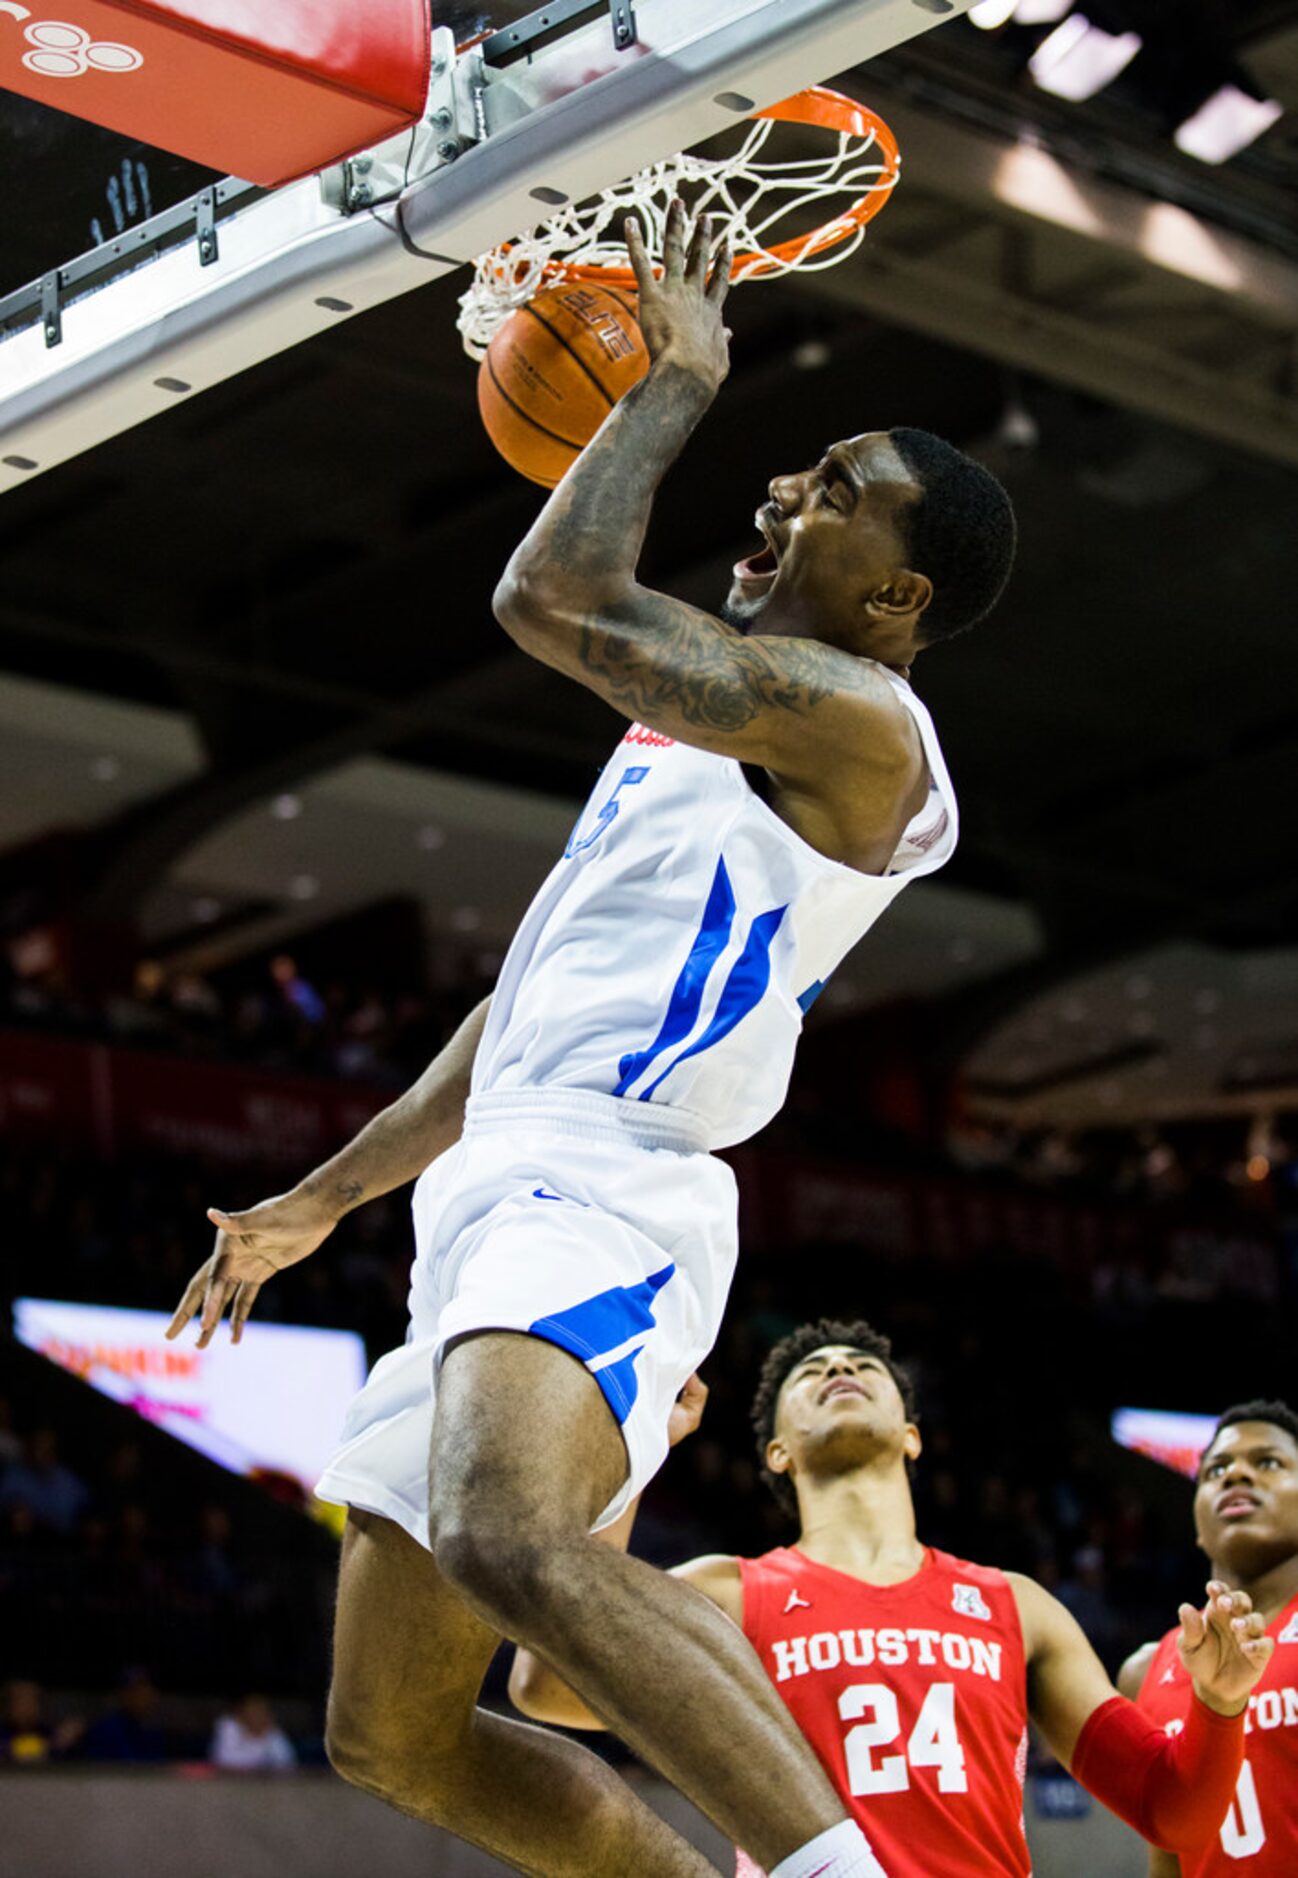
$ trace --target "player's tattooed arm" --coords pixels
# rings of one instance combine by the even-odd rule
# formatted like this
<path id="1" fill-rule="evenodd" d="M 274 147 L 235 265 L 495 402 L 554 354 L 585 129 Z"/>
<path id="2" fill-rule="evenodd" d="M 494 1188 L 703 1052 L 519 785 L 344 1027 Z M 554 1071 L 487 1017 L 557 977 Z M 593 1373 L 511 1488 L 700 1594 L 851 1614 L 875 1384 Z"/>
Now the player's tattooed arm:
<path id="1" fill-rule="evenodd" d="M 496 612 L 508 631 L 517 619 L 536 624 L 573 616 L 623 592 L 634 580 L 655 493 L 713 399 L 728 370 L 728 339 L 721 312 L 729 282 L 729 250 L 724 244 L 714 252 L 713 226 L 706 218 L 691 232 L 680 202 L 669 211 L 661 277 L 654 275 L 636 223 L 628 224 L 628 248 L 639 286 L 639 319 L 651 359 L 649 374 L 620 401 L 557 488 L 509 564 L 496 595 Z"/>
<path id="2" fill-rule="evenodd" d="M 747 637 L 685 603 L 634 585 L 622 595 L 533 634 L 525 628 L 515 634 L 537 658 L 587 686 L 626 717 L 674 739 L 768 769 L 787 785 L 852 800 L 868 819 L 873 801 L 889 821 L 898 803 L 927 773 L 915 723 L 880 670 L 831 646 L 804 638 Z"/>

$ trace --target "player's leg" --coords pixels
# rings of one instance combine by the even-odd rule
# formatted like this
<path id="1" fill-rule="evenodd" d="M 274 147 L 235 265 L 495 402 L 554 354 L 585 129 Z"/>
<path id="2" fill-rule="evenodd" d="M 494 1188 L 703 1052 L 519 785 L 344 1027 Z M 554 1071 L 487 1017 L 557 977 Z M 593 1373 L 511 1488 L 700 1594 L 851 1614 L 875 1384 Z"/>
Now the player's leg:
<path id="1" fill-rule="evenodd" d="M 693 1588 L 591 1539 L 589 1527 L 623 1486 L 628 1458 L 617 1423 L 591 1373 L 565 1351 L 536 1337 L 488 1331 L 455 1342 L 441 1364 L 433 1439 L 430 1528 L 436 1562 L 485 1620 L 544 1656 L 626 1742 L 768 1868 L 845 1819 L 845 1810 L 739 1629 Z"/>
<path id="2" fill-rule="evenodd" d="M 606 1878 L 631 1871 L 652 1878 L 695 1878 L 714 1873 L 711 1864 L 659 1820 L 599 1758 L 564 1737 L 477 1708 L 477 1690 L 500 1639 L 441 1578 L 430 1554 L 391 1521 L 352 1511 L 344 1534 L 327 1734 L 329 1757 L 340 1775 L 405 1812 L 467 1839 L 535 1878 Z"/>

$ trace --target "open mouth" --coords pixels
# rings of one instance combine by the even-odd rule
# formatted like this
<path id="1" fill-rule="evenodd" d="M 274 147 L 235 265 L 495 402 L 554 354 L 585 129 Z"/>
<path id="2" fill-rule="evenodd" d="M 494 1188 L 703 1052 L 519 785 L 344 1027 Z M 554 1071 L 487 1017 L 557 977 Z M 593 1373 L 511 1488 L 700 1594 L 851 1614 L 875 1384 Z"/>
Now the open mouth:
<path id="1" fill-rule="evenodd" d="M 734 578 L 751 598 L 770 591 L 779 573 L 780 553 L 772 537 L 762 511 L 757 517 L 757 526 L 764 538 L 764 546 L 755 553 L 735 564 L 733 571 Z"/>

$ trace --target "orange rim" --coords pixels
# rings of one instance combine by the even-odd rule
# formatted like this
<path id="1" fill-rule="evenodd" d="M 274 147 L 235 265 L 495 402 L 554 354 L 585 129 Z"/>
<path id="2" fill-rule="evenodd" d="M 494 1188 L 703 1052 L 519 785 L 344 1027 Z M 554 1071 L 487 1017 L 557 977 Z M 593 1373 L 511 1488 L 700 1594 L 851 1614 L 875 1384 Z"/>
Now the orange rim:
<path id="1" fill-rule="evenodd" d="M 900 175 L 900 155 L 894 134 L 878 115 L 859 102 L 827 87 L 814 86 L 753 115 L 757 118 L 804 124 L 874 142 L 885 170 L 878 183 L 857 201 L 822 226 L 761 251 L 750 250 L 737 253 L 732 259 L 731 278 L 753 279 L 780 272 L 782 268 L 828 250 L 852 238 L 874 218 L 887 203 Z M 550 278 L 583 280 L 601 286 L 636 288 L 635 275 L 630 268 L 555 261 L 543 269 Z"/>

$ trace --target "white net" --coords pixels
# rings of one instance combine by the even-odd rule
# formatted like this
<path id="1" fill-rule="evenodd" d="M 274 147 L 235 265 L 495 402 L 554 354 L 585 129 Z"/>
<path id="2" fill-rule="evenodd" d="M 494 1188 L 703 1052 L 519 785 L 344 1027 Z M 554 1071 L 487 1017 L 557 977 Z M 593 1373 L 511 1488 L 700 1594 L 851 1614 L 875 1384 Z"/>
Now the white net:
<path id="1" fill-rule="evenodd" d="M 585 204 L 568 206 L 541 225 L 477 259 L 472 285 L 461 298 L 457 323 L 467 354 L 481 360 L 497 330 L 511 314 L 574 267 L 625 269 L 626 253 L 620 227 L 630 211 L 641 217 L 651 254 L 661 255 L 669 204 L 679 194 L 694 215 L 711 214 L 726 222 L 735 254 L 743 258 L 734 268 L 734 279 L 775 278 L 793 271 L 830 267 L 853 253 L 866 232 L 860 204 L 891 190 L 897 179 L 896 161 L 873 134 L 827 133 L 822 155 L 764 163 L 760 158 L 776 121 L 756 118 L 732 156 L 707 158 L 685 152 L 645 169 Z"/>

